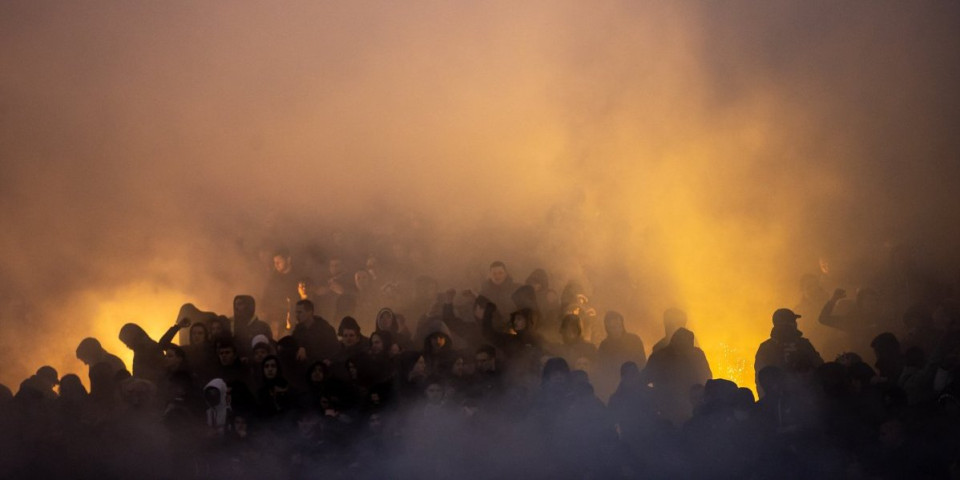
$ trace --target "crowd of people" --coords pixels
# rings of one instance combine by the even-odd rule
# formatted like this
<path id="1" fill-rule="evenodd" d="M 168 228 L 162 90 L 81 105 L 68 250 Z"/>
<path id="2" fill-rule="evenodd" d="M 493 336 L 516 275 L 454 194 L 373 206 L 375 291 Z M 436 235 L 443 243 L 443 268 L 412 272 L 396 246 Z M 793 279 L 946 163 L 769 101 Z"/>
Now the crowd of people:
<path id="1" fill-rule="evenodd" d="M 672 307 L 663 313 L 664 336 L 648 348 L 617 310 L 601 310 L 575 281 L 556 293 L 545 270 L 536 269 L 521 283 L 514 280 L 503 262 L 492 262 L 487 280 L 476 290 L 441 289 L 435 279 L 384 274 L 373 256 L 353 271 L 340 258 L 330 258 L 321 283 L 295 271 L 289 251 L 274 251 L 271 278 L 260 296 L 236 295 L 231 316 L 203 311 L 188 303 L 166 332 L 148 332 L 133 322 L 122 326 L 118 338 L 134 353 L 130 366 L 92 337 L 80 341 L 75 356 L 87 366 L 88 391 L 80 377 L 43 366 L 14 392 L 0 385 L 0 478 L 935 478 L 960 477 L 960 326 L 953 288 L 862 289 L 844 310 L 844 289 L 827 296 L 816 276 L 805 276 L 800 304 L 771 312 L 771 337 L 758 346 L 754 367 L 758 392 L 714 376 L 683 311 Z M 827 358 L 798 328 L 800 313 L 830 333 L 841 354 Z M 882 297 L 899 295 L 906 307 L 895 311 Z"/>

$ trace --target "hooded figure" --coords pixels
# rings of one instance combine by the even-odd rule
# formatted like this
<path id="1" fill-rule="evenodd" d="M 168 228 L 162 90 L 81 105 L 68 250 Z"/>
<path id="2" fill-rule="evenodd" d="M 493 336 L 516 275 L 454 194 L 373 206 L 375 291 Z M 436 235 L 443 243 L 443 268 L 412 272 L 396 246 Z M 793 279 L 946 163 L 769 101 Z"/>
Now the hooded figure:
<path id="1" fill-rule="evenodd" d="M 522 285 L 514 291 L 511 297 L 517 309 L 529 309 L 535 311 L 541 311 L 537 301 L 536 292 L 533 286 L 527 285 Z"/>
<path id="2" fill-rule="evenodd" d="M 569 314 L 562 318 L 560 331 L 562 342 L 556 349 L 556 353 L 566 359 L 569 365 L 572 365 L 574 369 L 583 370 L 589 372 L 597 358 L 597 348 L 592 344 L 585 341 L 582 337 L 582 329 L 580 316 Z"/>
<path id="3" fill-rule="evenodd" d="M 361 328 L 356 320 L 353 317 L 347 316 L 342 319 L 338 328 L 337 333 L 340 338 L 341 350 L 337 358 L 349 358 L 364 352 L 369 346 L 369 339 L 361 334 Z"/>
<path id="4" fill-rule="evenodd" d="M 420 396 L 423 390 L 427 376 L 426 362 L 423 356 L 419 352 L 413 351 L 407 351 L 401 353 L 399 357 L 398 375 L 395 377 L 397 382 L 394 389 L 398 394 L 402 403 L 410 403 L 416 401 Z"/>
<path id="5" fill-rule="evenodd" d="M 456 353 L 453 347 L 451 337 L 443 332 L 433 332 L 425 338 L 422 352 L 427 365 L 428 372 L 439 375 L 446 374 L 451 368 L 456 359 Z"/>
<path id="6" fill-rule="evenodd" d="M 707 380 L 712 378 L 712 373 L 703 351 L 695 346 L 693 332 L 681 327 L 674 334 L 669 345 L 651 355 L 645 368 L 641 375 L 641 384 L 652 385 L 655 401 L 663 416 L 678 426 L 691 417 L 692 410 L 689 393 L 692 386 L 698 385 L 702 386 Z"/>
<path id="7" fill-rule="evenodd" d="M 513 372 L 532 373 L 538 369 L 540 360 L 544 350 L 544 343 L 543 338 L 532 330 L 538 319 L 534 312 L 526 309 L 513 312 L 510 316 L 509 325 L 511 332 L 505 333 L 494 330 L 493 326 L 494 318 L 498 315 L 496 303 L 490 302 L 486 304 L 482 324 L 482 330 L 487 341 L 496 348 L 504 353 L 506 363 Z"/>
<path id="8" fill-rule="evenodd" d="M 801 317 L 790 310 L 783 308 L 775 311 L 773 315 L 773 327 L 770 338 L 765 341 L 759 346 L 755 359 L 755 375 L 766 366 L 778 366 L 785 374 L 799 374 L 811 372 L 824 363 L 821 356 L 807 339 L 802 336 L 802 332 L 798 330 L 796 319 Z M 761 397 L 764 392 L 760 391 Z"/>
<path id="9" fill-rule="evenodd" d="M 203 393 L 204 399 L 208 407 L 206 411 L 207 423 L 208 427 L 212 428 L 219 435 L 223 435 L 230 413 L 230 407 L 227 400 L 227 386 L 223 379 L 215 378 L 208 383 L 204 388 Z"/>
<path id="10" fill-rule="evenodd" d="M 262 383 L 258 391 L 258 399 L 261 410 L 261 415 L 268 417 L 283 413 L 291 409 L 295 404 L 295 395 L 283 374 L 279 358 L 274 355 L 268 355 L 261 364 L 261 371 Z"/>
<path id="11" fill-rule="evenodd" d="M 163 351 L 159 344 L 153 340 L 149 336 L 139 325 L 132 323 L 127 323 L 120 329 L 119 338 L 134 354 L 132 376 L 150 381 L 156 384 L 163 375 Z"/>
<path id="12" fill-rule="evenodd" d="M 88 378 L 91 377 L 93 367 L 98 363 L 105 363 L 113 373 L 126 370 L 124 362 L 118 357 L 106 351 L 98 340 L 89 336 L 81 341 L 76 350 L 76 357 L 88 366 Z"/>
<path id="13" fill-rule="evenodd" d="M 405 325 L 400 325 L 399 318 L 391 308 L 382 308 L 378 313 L 376 319 L 376 332 L 388 332 L 395 343 L 397 343 L 404 350 L 408 350 L 414 348 L 409 330 Z"/>
<path id="14" fill-rule="evenodd" d="M 646 366 L 646 358 L 644 345 L 640 337 L 625 330 L 623 315 L 615 311 L 608 311 L 604 319 L 604 324 L 607 336 L 599 346 L 599 354 L 602 364 L 610 369 L 620 368 L 626 362 L 634 362 L 640 370 Z"/>

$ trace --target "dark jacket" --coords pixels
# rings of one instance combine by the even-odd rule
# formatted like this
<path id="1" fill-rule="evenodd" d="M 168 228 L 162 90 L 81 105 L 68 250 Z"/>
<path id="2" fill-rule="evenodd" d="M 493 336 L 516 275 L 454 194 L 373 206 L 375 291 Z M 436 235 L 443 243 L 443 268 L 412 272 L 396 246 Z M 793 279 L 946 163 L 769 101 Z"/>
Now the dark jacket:
<path id="1" fill-rule="evenodd" d="M 340 352 L 340 347 L 336 331 L 326 320 L 318 316 L 313 316 L 314 320 L 311 326 L 307 327 L 305 324 L 298 324 L 294 329 L 292 335 L 296 340 L 298 345 L 306 350 L 307 356 L 307 363 L 311 362 L 334 358 Z"/>

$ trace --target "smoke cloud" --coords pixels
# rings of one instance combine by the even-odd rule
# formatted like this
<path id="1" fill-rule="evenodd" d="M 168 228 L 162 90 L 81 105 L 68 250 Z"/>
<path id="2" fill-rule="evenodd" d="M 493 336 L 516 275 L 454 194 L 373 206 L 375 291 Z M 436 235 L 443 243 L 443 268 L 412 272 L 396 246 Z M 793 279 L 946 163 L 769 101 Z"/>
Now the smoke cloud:
<path id="1" fill-rule="evenodd" d="M 450 285 L 476 288 L 490 260 L 504 259 L 518 278 L 541 265 L 551 271 L 558 289 L 570 278 L 585 282 L 601 306 L 622 311 L 650 345 L 660 337 L 659 313 L 673 305 L 684 307 L 717 375 L 752 383 L 752 350 L 769 332 L 771 311 L 797 302 L 799 275 L 814 272 L 821 257 L 850 278 L 864 278 L 863 265 L 882 265 L 894 246 L 910 245 L 921 262 L 956 278 L 958 226 L 955 183 L 960 179 L 958 3 L 756 3 L 515 2 L 387 4 L 374 2 L 210 3 L 183 2 L 82 4 L 9 1 L 0 7 L 0 255 L 0 382 L 13 386 L 44 363 L 66 372 L 83 368 L 72 352 L 82 337 L 97 335 L 111 352 L 126 353 L 115 336 L 124 322 L 138 321 L 157 339 L 184 302 L 227 313 L 234 293 L 260 293 L 266 273 L 259 257 L 281 243 L 300 250 L 364 232 L 424 244 L 421 269 Z"/>

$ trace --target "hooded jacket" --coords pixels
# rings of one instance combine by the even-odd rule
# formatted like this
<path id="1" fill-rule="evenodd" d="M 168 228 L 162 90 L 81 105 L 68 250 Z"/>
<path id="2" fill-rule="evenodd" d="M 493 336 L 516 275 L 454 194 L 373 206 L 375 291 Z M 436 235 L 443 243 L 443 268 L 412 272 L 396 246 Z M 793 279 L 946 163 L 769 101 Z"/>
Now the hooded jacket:
<path id="1" fill-rule="evenodd" d="M 215 389 L 219 394 L 219 400 L 217 404 L 213 406 L 208 405 L 206 412 L 207 422 L 208 426 L 216 429 L 222 434 L 228 420 L 230 408 L 227 402 L 227 386 L 223 379 L 215 378 L 206 384 L 204 388 L 204 392 L 211 388 Z"/>

